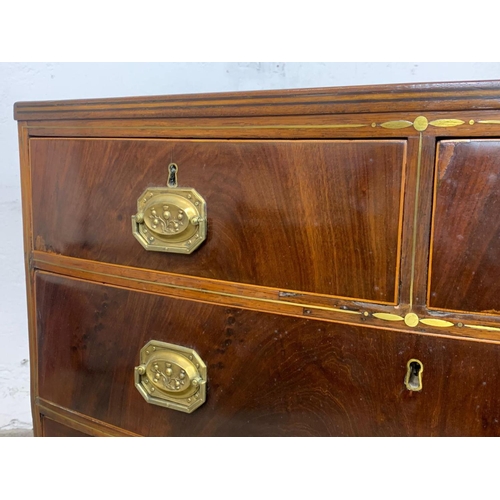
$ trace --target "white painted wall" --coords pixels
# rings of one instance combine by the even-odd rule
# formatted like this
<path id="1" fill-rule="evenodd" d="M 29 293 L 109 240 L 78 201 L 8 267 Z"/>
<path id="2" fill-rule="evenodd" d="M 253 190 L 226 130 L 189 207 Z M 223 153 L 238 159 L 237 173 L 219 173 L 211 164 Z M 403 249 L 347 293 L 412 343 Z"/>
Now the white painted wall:
<path id="1" fill-rule="evenodd" d="M 131 96 L 220 91 L 288 88 L 435 81 L 500 79 L 500 63 L 119 63 L 115 64 L 101 63 L 5 63 L 0 65 L 0 213 L 2 223 L 0 238 L 0 430 L 31 427 L 29 400 L 29 375 L 26 308 L 22 238 L 17 130 L 12 108 L 15 101 Z"/>

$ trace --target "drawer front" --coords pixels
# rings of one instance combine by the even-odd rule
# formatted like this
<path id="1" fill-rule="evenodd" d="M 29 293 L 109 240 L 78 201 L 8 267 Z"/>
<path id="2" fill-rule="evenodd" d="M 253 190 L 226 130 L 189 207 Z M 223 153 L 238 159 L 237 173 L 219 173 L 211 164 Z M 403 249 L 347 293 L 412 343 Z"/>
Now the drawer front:
<path id="1" fill-rule="evenodd" d="M 207 278 L 393 304 L 398 300 L 401 228 L 407 142 L 401 140 L 247 141 L 153 140 L 31 139 L 30 146 L 33 183 L 33 225 L 35 249 L 80 258 Z M 170 162 L 178 164 L 178 186 L 195 188 L 207 202 L 208 239 L 190 255 L 146 251 L 132 235 L 131 218 L 137 211 L 137 200 L 148 186 L 165 186 Z"/>
<path id="2" fill-rule="evenodd" d="M 37 326 L 39 361 L 39 394 L 44 400 L 134 433 L 150 436 L 363 436 L 500 435 L 500 388 L 496 380 L 500 365 L 500 346 L 364 328 L 224 307 L 149 294 L 38 272 L 36 276 Z M 134 367 L 138 365 L 140 349 L 152 339 L 195 349 L 207 365 L 207 400 L 191 414 L 148 404 L 134 386 Z M 409 391 L 404 384 L 408 363 L 412 358 L 422 362 L 422 391 Z"/>
<path id="3" fill-rule="evenodd" d="M 434 217 L 433 221 L 429 301 L 431 307 L 450 310 L 495 313 L 500 313 L 500 218 L 500 140 L 446 140 L 439 143 L 436 169 Z"/>

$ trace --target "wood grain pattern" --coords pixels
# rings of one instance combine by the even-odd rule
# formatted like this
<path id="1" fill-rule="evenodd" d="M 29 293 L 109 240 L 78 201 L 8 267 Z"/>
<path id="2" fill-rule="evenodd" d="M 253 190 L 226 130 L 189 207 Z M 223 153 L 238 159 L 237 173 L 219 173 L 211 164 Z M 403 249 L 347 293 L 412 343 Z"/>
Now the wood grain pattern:
<path id="1" fill-rule="evenodd" d="M 43 437 L 90 437 L 89 435 L 67 426 L 50 419 L 51 418 L 43 417 L 42 419 Z"/>
<path id="2" fill-rule="evenodd" d="M 319 436 L 499 436 L 500 306 L 497 282 L 500 269 L 500 159 L 500 81 L 420 84 L 26 103 L 14 105 L 19 128 L 30 339 L 31 388 L 35 435 L 43 435 L 41 415 L 48 435 L 65 435 L 77 432 L 95 436 Z M 167 164 L 175 160 L 180 166 L 180 185 L 195 187 L 208 201 L 209 239 L 191 256 L 147 253 L 131 235 L 130 216 L 136 212 L 136 200 L 146 187 L 165 184 Z M 152 338 L 196 348 L 209 366 L 208 402 L 190 416 L 146 404 L 132 383 L 140 348 Z M 409 392 L 402 384 L 410 357 L 424 362 L 423 392 Z M 415 327 L 406 326 L 404 316 L 411 311 L 421 320 Z"/>
<path id="3" fill-rule="evenodd" d="M 81 119 L 96 119 L 146 117 L 150 118 L 244 116 L 291 115 L 379 112 L 404 110 L 409 111 L 468 109 L 500 109 L 500 83 L 497 81 L 418 83 L 408 84 L 342 87 L 203 94 L 124 98 L 15 103 L 14 114 L 16 120 L 31 120 L 76 118 Z"/>
<path id="4" fill-rule="evenodd" d="M 428 311 L 424 308 L 420 308 L 424 321 L 415 327 L 407 327 L 402 319 L 408 310 L 406 305 L 397 307 L 351 301 L 305 293 L 295 294 L 270 288 L 230 283 L 115 265 L 39 252 L 34 252 L 32 261 L 35 268 L 53 273 L 100 283 L 104 282 L 114 286 L 150 293 L 255 311 L 335 322 L 341 324 L 358 325 L 371 328 L 405 331 L 414 334 L 465 339 L 473 341 L 500 343 L 500 322 L 498 316 L 451 312 L 447 313 Z M 425 321 L 436 317 L 442 320 L 448 319 L 454 323 L 454 327 L 443 329 Z M 396 314 L 401 321 L 397 323 L 379 320 L 378 313 Z M 457 325 L 461 322 L 470 326 L 477 322 L 477 327 L 465 328 Z"/>
<path id="5" fill-rule="evenodd" d="M 137 434 L 128 431 L 98 420 L 87 415 L 68 409 L 39 397 L 35 397 L 35 409 L 38 413 L 38 418 L 48 418 L 71 429 L 93 437 L 138 437 Z"/>
<path id="6" fill-rule="evenodd" d="M 35 249 L 81 258 L 235 282 L 247 283 L 393 304 L 397 302 L 404 179 L 406 156 L 405 141 L 246 141 L 224 142 L 140 140 L 59 140 L 31 139 L 32 169 L 36 188 L 33 192 Z M 179 185 L 197 188 L 207 201 L 209 222 L 208 240 L 190 256 L 145 251 L 131 235 L 130 216 L 136 212 L 136 201 L 146 187 L 166 183 L 166 166 L 171 160 L 179 164 Z"/>
<path id="7" fill-rule="evenodd" d="M 500 154 L 500 140 L 480 140 L 450 141 L 439 142 L 435 184 L 436 189 L 432 240 L 433 241 L 429 291 L 429 305 L 434 308 L 449 310 L 470 311 L 492 314 L 500 314 Z"/>
<path id="8" fill-rule="evenodd" d="M 30 365 L 30 395 L 33 420 L 33 429 L 34 435 L 41 435 L 41 424 L 40 419 L 35 407 L 34 397 L 38 392 L 38 367 L 37 362 L 38 358 L 36 337 L 34 294 L 34 270 L 31 260 L 33 248 L 32 203 L 32 178 L 30 164 L 29 136 L 26 122 L 18 122 L 18 129 L 19 150 L 20 158 L 20 174 L 22 198 L 23 240 L 23 245 L 25 268 L 28 326 Z"/>
<path id="9" fill-rule="evenodd" d="M 152 138 L 257 139 L 328 139 L 337 138 L 352 139 L 375 138 L 382 139 L 386 138 L 418 137 L 419 132 L 412 126 L 401 129 L 392 129 L 381 126 L 385 123 L 403 120 L 410 124 L 422 113 L 402 110 L 398 113 L 394 112 L 322 115 L 235 117 L 148 119 L 138 117 L 129 119 L 85 120 L 70 119 L 60 120 L 37 120 L 29 122 L 29 132 L 31 137 L 55 137 Z M 450 119 L 464 121 L 463 125 L 445 128 L 430 126 L 425 131 L 426 136 L 441 137 L 445 135 L 450 137 L 481 136 L 495 130 L 500 122 L 500 112 L 495 110 L 473 111 L 440 111 L 425 112 L 426 118 L 432 123 Z"/>
<path id="10" fill-rule="evenodd" d="M 500 346 L 429 338 L 397 332 L 387 332 L 253 312 L 145 294 L 38 272 L 36 281 L 40 367 L 40 396 L 63 407 L 143 435 L 238 436 L 461 436 L 500 436 L 499 386 L 496 381 L 500 360 Z M 137 364 L 139 349 L 152 338 L 195 348 L 208 365 L 208 400 L 200 409 L 189 415 L 146 404 L 133 385 L 133 367 Z M 424 365 L 423 390 L 419 393 L 407 391 L 403 383 L 407 361 L 417 357 Z"/>
<path id="11" fill-rule="evenodd" d="M 420 179 L 415 181 L 415 187 L 409 191 L 408 196 L 412 201 L 417 212 L 412 221 L 407 221 L 413 233 L 411 239 L 412 249 L 407 251 L 406 256 L 415 259 L 413 277 L 409 271 L 411 296 L 412 309 L 422 315 L 426 315 L 426 290 L 427 280 L 429 243 L 432 205 L 432 190 L 434 166 L 435 138 L 423 135 L 421 142 Z M 418 199 L 414 200 L 418 193 Z M 411 285 L 413 279 L 413 288 Z"/>

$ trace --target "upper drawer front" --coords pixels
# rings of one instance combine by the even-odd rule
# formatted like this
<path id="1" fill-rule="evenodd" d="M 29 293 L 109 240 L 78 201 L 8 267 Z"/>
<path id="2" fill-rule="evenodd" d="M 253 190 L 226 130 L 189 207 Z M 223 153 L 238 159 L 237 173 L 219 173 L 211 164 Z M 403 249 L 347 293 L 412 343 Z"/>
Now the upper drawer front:
<path id="1" fill-rule="evenodd" d="M 435 202 L 432 239 L 429 302 L 431 307 L 450 310 L 481 312 L 500 312 L 500 203 L 500 140 L 446 140 L 438 143 L 435 188 Z"/>
<path id="2" fill-rule="evenodd" d="M 32 139 L 30 144 L 33 182 L 33 225 L 35 249 L 87 259 L 209 278 L 388 303 L 396 303 L 399 262 L 406 142 L 401 140 L 345 141 L 222 141 L 162 140 Z M 208 239 L 190 255 L 170 254 L 146 251 L 131 234 L 131 216 L 137 212 L 137 200 L 147 187 L 166 185 L 168 164 L 177 163 L 179 186 L 195 188 L 207 201 Z"/>
<path id="3" fill-rule="evenodd" d="M 500 435 L 500 385 L 497 380 L 500 360 L 500 346 L 371 329 L 250 311 L 147 294 L 38 272 L 36 281 L 39 396 L 48 401 L 134 433 L 148 435 L 233 435 L 371 435 Z M 189 414 L 146 403 L 134 385 L 134 367 L 140 363 L 139 352 L 151 339 L 194 349 L 207 366 L 206 402 Z M 408 363 L 415 358 L 422 363 L 422 391 L 408 391 L 404 384 Z"/>

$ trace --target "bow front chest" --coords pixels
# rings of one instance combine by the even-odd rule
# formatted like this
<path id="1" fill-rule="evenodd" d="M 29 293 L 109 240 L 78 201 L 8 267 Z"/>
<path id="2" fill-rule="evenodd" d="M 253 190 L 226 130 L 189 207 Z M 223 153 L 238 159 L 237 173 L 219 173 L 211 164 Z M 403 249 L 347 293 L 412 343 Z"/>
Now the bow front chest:
<path id="1" fill-rule="evenodd" d="M 36 436 L 259 436 L 497 436 L 500 427 L 500 82 L 463 82 L 90 100 L 16 103 L 14 112 L 19 128 L 30 345 L 32 408 Z"/>

